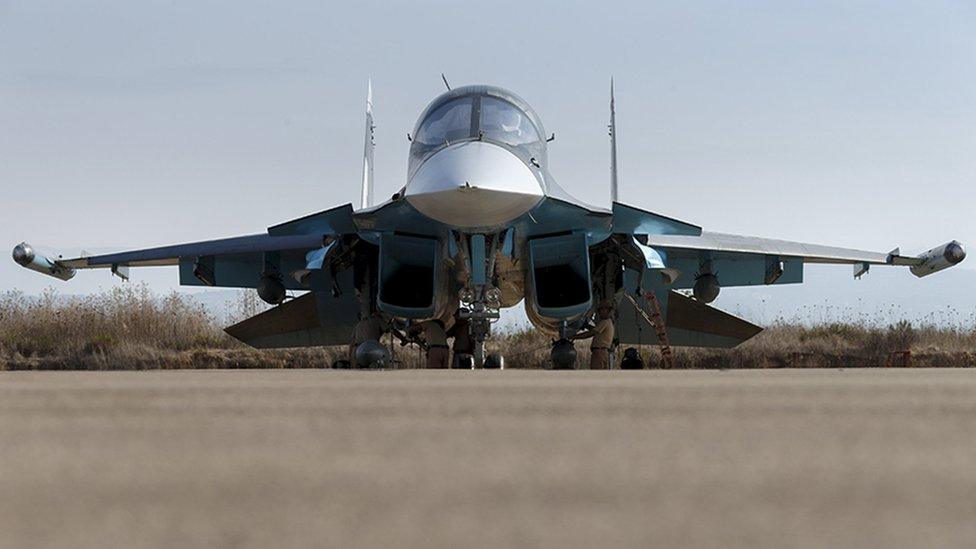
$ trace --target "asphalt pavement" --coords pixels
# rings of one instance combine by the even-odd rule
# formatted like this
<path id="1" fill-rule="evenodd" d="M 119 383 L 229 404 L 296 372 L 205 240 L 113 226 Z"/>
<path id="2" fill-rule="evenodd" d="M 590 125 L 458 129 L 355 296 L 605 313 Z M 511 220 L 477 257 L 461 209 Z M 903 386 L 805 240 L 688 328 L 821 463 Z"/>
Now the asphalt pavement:
<path id="1" fill-rule="evenodd" d="M 597 372 L 497 371 L 227 371 L 135 372 L 0 372 L 0 547 L 971 547 L 976 545 L 976 370 L 802 370 Z"/>

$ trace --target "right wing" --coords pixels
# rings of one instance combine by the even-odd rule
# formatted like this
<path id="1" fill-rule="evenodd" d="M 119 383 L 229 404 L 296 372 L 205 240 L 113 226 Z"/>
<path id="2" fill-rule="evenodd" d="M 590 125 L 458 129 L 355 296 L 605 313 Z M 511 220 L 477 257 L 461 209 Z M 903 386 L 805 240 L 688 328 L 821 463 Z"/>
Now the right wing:
<path id="1" fill-rule="evenodd" d="M 313 291 L 227 328 L 229 334 L 249 345 L 260 348 L 297 347 L 312 345 L 333 345 L 348 342 L 356 323 L 359 304 L 354 289 L 352 269 L 336 273 L 321 267 L 330 251 L 343 249 L 335 237 L 355 230 L 350 217 L 351 207 L 344 206 L 271 227 L 268 234 L 258 234 L 68 259 L 39 256 L 26 242 L 16 246 L 13 254 L 15 261 L 25 267 L 64 280 L 70 279 L 78 269 L 106 268 L 122 278 L 128 278 L 128 267 L 165 266 L 179 265 L 180 284 L 254 288 L 267 274 L 275 275 L 286 289 L 295 290 L 309 289 Z M 335 297 L 330 289 L 339 290 Z"/>
<path id="2" fill-rule="evenodd" d="M 168 266 L 179 265 L 181 284 L 229 287 L 254 287 L 262 273 L 270 266 L 282 274 L 294 272 L 306 267 L 306 254 L 324 247 L 324 236 L 319 234 L 303 234 L 283 236 L 274 236 L 267 234 L 251 235 L 92 256 L 85 256 L 67 259 L 51 258 L 39 255 L 25 242 L 14 248 L 13 256 L 16 262 L 26 268 L 64 280 L 72 279 L 76 270 L 106 268 L 122 278 L 128 279 L 128 267 Z M 286 281 L 289 289 L 298 289 L 297 284 Z"/>
<path id="3" fill-rule="evenodd" d="M 123 265 L 133 267 L 179 265 L 180 259 L 210 256 L 224 256 L 242 254 L 252 254 L 279 251 L 306 250 L 322 247 L 324 238 L 320 235 L 310 234 L 283 236 L 273 236 L 266 234 L 250 235 L 152 248 L 102 255 L 76 258 L 56 261 L 63 266 L 74 269 L 109 268 L 113 265 Z"/>
<path id="4" fill-rule="evenodd" d="M 283 275 L 306 271 L 310 262 L 316 261 L 320 264 L 325 251 L 333 241 L 328 238 L 357 232 L 352 207 L 348 204 L 270 227 L 266 233 L 151 248 L 92 256 L 85 256 L 67 259 L 46 257 L 36 253 L 30 245 L 22 243 L 14 248 L 13 259 L 23 267 L 64 280 L 72 278 L 78 269 L 106 268 L 122 278 L 127 279 L 129 267 L 165 266 L 176 265 L 180 266 L 180 283 L 184 285 L 202 285 L 226 287 L 255 287 L 262 273 L 271 270 Z M 301 289 L 300 285 L 289 277 L 283 277 L 287 289 Z M 311 252 L 318 252 L 313 256 L 306 257 Z"/>

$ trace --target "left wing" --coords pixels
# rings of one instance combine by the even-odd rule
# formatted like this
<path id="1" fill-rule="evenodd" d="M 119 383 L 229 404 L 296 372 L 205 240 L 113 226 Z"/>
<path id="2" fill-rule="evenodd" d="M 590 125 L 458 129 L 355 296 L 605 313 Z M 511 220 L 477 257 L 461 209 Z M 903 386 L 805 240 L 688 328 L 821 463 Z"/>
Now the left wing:
<path id="1" fill-rule="evenodd" d="M 733 347 L 759 333 L 762 328 L 706 305 L 716 295 L 719 282 L 725 287 L 802 282 L 803 264 L 808 263 L 854 265 L 855 277 L 864 274 L 871 265 L 906 265 L 919 278 L 950 267 L 965 259 L 965 251 L 959 242 L 953 241 L 915 257 L 902 256 L 897 250 L 884 253 L 703 231 L 700 235 L 676 234 L 646 234 L 626 235 L 622 242 L 632 241 L 643 257 L 639 267 L 626 269 L 624 276 L 624 292 L 640 295 L 642 290 L 654 291 L 671 346 Z M 645 344 L 658 342 L 655 332 L 629 300 L 620 300 L 616 325 L 620 344 Z M 714 275 L 715 294 L 703 302 L 672 290 L 694 288 L 698 297 L 698 280 L 705 274 Z M 646 269 L 669 275 L 659 278 L 642 276 Z M 641 300 L 639 307 L 646 308 L 647 304 Z"/>
<path id="2" fill-rule="evenodd" d="M 878 264 L 890 264 L 897 258 L 914 262 L 913 258 L 901 258 L 896 251 L 889 253 L 882 253 L 780 240 L 712 232 L 702 232 L 700 236 L 668 235 L 648 235 L 647 245 L 674 250 L 697 251 L 710 251 L 730 253 L 772 255 L 802 258 L 809 263 L 826 263 L 849 264 L 861 263 Z"/>
<path id="3" fill-rule="evenodd" d="M 668 255 L 677 258 L 711 259 L 709 255 L 714 254 L 719 261 L 723 258 L 733 261 L 737 259 L 764 258 L 776 263 L 799 260 L 803 263 L 834 264 L 848 264 L 855 266 L 855 277 L 864 274 L 871 265 L 908 266 L 913 274 L 920 277 L 951 267 L 961 262 L 967 256 L 960 242 L 952 241 L 915 257 L 903 256 L 898 249 L 885 253 L 867 251 L 780 240 L 703 231 L 699 236 L 651 234 L 647 236 L 646 245 L 664 250 Z"/>
<path id="4" fill-rule="evenodd" d="M 636 250 L 635 255 L 646 260 L 644 267 L 657 270 L 666 275 L 673 289 L 691 288 L 702 274 L 715 274 L 726 287 L 771 284 L 801 283 L 803 279 L 803 265 L 808 263 L 853 265 L 855 278 L 865 274 L 872 265 L 907 266 L 915 276 L 922 277 L 953 266 L 965 260 L 965 250 L 959 242 L 952 241 L 914 257 L 903 256 L 898 249 L 885 253 L 773 239 L 704 231 L 696 225 L 616 202 L 613 206 L 612 232 L 621 242 L 634 241 L 624 247 Z"/>

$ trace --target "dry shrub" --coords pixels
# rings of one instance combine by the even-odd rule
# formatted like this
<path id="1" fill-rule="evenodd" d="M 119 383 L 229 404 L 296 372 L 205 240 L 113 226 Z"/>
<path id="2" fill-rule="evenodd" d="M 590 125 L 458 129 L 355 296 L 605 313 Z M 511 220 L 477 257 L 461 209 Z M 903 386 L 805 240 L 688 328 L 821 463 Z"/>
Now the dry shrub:
<path id="1" fill-rule="evenodd" d="M 324 368 L 347 356 L 346 347 L 275 350 L 254 350 L 225 335 L 218 320 L 190 297 L 175 293 L 158 298 L 143 285 L 124 285 L 87 297 L 63 297 L 50 292 L 32 298 L 17 292 L 0 293 L 0 369 L 88 369 L 275 368 Z M 881 366 L 891 364 L 892 353 L 911 350 L 915 366 L 976 366 L 976 331 L 971 325 L 918 324 L 902 321 L 888 325 L 859 319 L 852 322 L 826 323 L 810 326 L 779 321 L 754 338 L 734 349 L 674 349 L 674 361 L 677 368 L 740 368 Z M 526 326 L 496 334 L 489 342 L 488 351 L 503 353 L 508 368 L 547 368 L 551 338 Z M 423 354 L 414 346 L 404 348 L 394 343 L 394 368 L 419 368 L 424 366 Z M 235 321 L 265 309 L 252 292 L 244 291 L 234 305 Z M 662 366 L 657 346 L 644 346 L 640 350 L 649 368 Z M 577 342 L 578 364 L 584 367 L 588 362 L 588 342 Z"/>
<path id="2" fill-rule="evenodd" d="M 911 352 L 911 363 L 916 366 L 964 367 L 976 365 L 976 331 L 972 327 L 927 325 L 918 327 L 907 321 L 901 321 L 887 326 L 875 327 L 836 323 L 808 326 L 778 323 L 734 349 L 710 349 L 674 348 L 676 368 L 760 368 L 783 367 L 871 367 L 903 364 L 902 352 Z M 647 346 L 641 349 L 643 356 L 657 366 L 659 353 L 656 347 Z"/>
<path id="3" fill-rule="evenodd" d="M 522 327 L 495 334 L 488 342 L 487 351 L 502 354 L 505 358 L 506 367 L 539 369 L 548 367 L 549 355 L 552 344 L 552 339 L 544 333 L 529 327 Z"/>
<path id="4" fill-rule="evenodd" d="M 235 344 L 216 324 L 213 318 L 202 306 L 175 292 L 162 298 L 153 295 L 145 285 L 122 285 L 100 293 L 82 297 L 60 296 L 49 290 L 38 297 L 28 297 L 19 292 L 0 293 L 0 349 L 7 354 L 17 354 L 28 357 L 41 356 L 97 355 L 107 353 L 122 345 L 137 345 L 158 350 L 181 351 L 196 348 L 228 348 Z"/>

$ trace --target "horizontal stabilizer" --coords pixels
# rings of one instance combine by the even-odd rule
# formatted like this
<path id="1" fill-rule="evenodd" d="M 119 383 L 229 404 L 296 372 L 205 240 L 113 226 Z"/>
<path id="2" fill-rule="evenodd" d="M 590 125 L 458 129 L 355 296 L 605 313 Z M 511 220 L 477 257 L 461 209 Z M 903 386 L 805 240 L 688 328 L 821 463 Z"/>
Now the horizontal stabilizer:
<path id="1" fill-rule="evenodd" d="M 667 324 L 672 345 L 709 347 L 716 346 L 735 346 L 751 338 L 761 332 L 763 328 L 692 298 L 676 292 L 670 293 L 667 309 Z M 713 345 L 722 342 L 733 343 L 730 345 Z"/>
<path id="2" fill-rule="evenodd" d="M 226 328 L 226 333 L 248 345 L 257 348 L 282 348 L 339 345 L 347 344 L 351 339 L 356 321 L 356 307 L 354 298 L 352 308 L 348 306 L 347 300 L 334 298 L 327 292 L 307 293 L 294 299 Z M 324 323 L 318 314 L 323 307 L 330 310 L 330 315 L 336 318 L 326 318 Z M 330 300 L 328 304 L 318 304 L 317 300 Z"/>
<path id="3" fill-rule="evenodd" d="M 662 307 L 670 345 L 675 346 L 718 348 L 732 348 L 762 332 L 762 328 L 744 320 L 674 291 L 669 291 L 657 297 Z M 655 331 L 634 308 L 630 300 L 623 300 L 620 305 L 617 326 L 617 335 L 621 345 L 653 345 L 658 343 Z M 637 303 L 645 304 L 642 298 Z"/>

